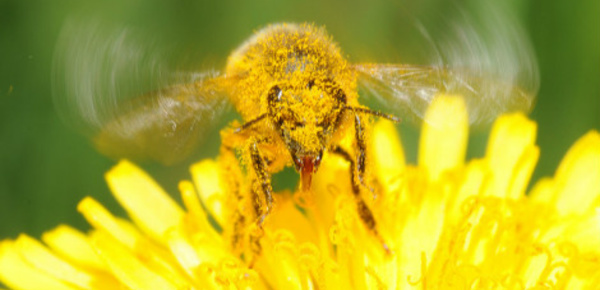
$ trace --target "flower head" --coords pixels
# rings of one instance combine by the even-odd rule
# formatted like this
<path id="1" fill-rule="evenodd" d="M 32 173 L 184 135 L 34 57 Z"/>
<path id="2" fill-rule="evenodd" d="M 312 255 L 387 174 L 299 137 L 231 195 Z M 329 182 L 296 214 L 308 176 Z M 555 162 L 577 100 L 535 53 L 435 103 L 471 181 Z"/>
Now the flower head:
<path id="1" fill-rule="evenodd" d="M 227 171 L 226 160 L 205 160 L 191 167 L 192 181 L 182 181 L 179 186 L 183 206 L 179 205 L 148 175 L 128 161 L 122 161 L 105 175 L 111 190 L 129 215 L 129 219 L 117 218 L 91 197 L 83 199 L 77 208 L 93 227 L 86 234 L 63 224 L 41 236 L 43 243 L 24 234 L 16 239 L 0 241 L 0 280 L 10 287 L 28 289 L 111 289 L 124 286 L 135 289 L 277 288 L 430 289 L 450 288 L 515 289 L 545 288 L 591 289 L 600 284 L 600 133 L 592 131 L 576 142 L 565 156 L 554 177 L 539 180 L 526 195 L 526 189 L 541 151 L 535 144 L 536 124 L 519 113 L 501 116 L 494 124 L 485 157 L 465 162 L 468 127 L 465 105 L 460 98 L 442 96 L 433 102 L 426 116 L 421 138 L 417 165 L 406 164 L 401 143 L 393 126 L 385 121 L 377 122 L 372 131 L 369 169 L 375 189 L 363 191 L 364 198 L 375 215 L 380 239 L 365 227 L 357 213 L 347 161 L 333 154 L 327 155 L 313 181 L 313 196 L 308 205 L 299 208 L 299 199 L 288 192 L 276 194 L 276 208 L 265 224 L 261 254 L 251 269 L 244 254 L 233 249 L 226 233 L 231 232 L 232 192 L 236 190 L 227 177 L 239 173 Z M 392 252 L 388 253 L 382 248 L 382 239 Z"/>

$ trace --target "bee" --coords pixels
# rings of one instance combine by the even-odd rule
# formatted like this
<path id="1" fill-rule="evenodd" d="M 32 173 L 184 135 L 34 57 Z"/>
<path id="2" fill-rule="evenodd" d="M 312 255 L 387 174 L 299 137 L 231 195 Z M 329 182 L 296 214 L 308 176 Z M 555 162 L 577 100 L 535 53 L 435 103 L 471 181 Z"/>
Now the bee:
<path id="1" fill-rule="evenodd" d="M 535 96 L 514 84 L 486 79 L 479 74 L 471 74 L 435 66 L 419 66 L 392 64 L 354 64 L 347 61 L 339 47 L 323 29 L 310 24 L 281 23 L 268 26 L 258 31 L 231 53 L 222 73 L 208 74 L 152 92 L 125 104 L 108 118 L 88 116 L 86 122 L 95 124 L 99 128 L 93 139 L 100 151 L 110 156 L 151 158 L 168 163 L 189 154 L 206 135 L 206 128 L 210 127 L 228 104 L 232 104 L 242 119 L 242 123 L 234 122 L 221 131 L 221 155 L 237 155 L 250 180 L 247 192 L 255 218 L 249 222 L 243 212 L 234 213 L 232 244 L 236 244 L 248 223 L 261 230 L 274 207 L 271 175 L 291 165 L 300 174 L 299 191 L 310 192 L 312 177 L 318 170 L 325 153 L 338 155 L 349 162 L 351 181 L 358 214 L 363 223 L 382 243 L 385 249 L 389 251 L 379 234 L 373 213 L 360 193 L 361 189 L 370 187 L 366 176 L 369 129 L 373 117 L 399 122 L 401 118 L 420 118 L 428 105 L 437 94 L 445 92 L 462 95 L 468 104 L 473 122 L 508 111 L 529 109 Z M 67 102 L 80 109 L 97 101 L 97 92 L 79 83 L 74 89 L 67 85 L 67 96 L 88 95 L 87 103 L 79 98 Z M 359 102 L 359 88 L 384 104 L 399 116 L 370 109 Z M 75 75 L 95 65 L 65 67 L 64 72 Z M 260 252 L 260 234 L 251 238 L 255 254 Z M 349 135 L 354 139 L 352 148 L 341 147 L 341 140 Z M 96 44 L 88 50 L 110 50 Z M 79 54 L 67 53 L 77 63 Z M 99 105 L 89 111 L 97 114 Z M 246 195 L 239 194 L 240 203 Z"/>

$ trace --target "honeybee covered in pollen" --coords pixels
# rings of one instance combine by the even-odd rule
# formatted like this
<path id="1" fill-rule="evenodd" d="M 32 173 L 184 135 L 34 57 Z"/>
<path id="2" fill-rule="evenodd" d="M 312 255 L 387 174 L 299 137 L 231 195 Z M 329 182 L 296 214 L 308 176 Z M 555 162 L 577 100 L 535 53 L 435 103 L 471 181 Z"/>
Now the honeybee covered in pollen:
<path id="1" fill-rule="evenodd" d="M 73 30 L 67 29 L 58 48 L 61 56 L 57 57 L 57 99 L 61 108 L 76 112 L 79 119 L 94 129 L 93 140 L 100 151 L 111 156 L 153 159 L 165 163 L 171 163 L 189 154 L 206 137 L 206 133 L 232 104 L 242 118 L 241 122 L 235 121 L 221 131 L 221 160 L 229 160 L 227 166 L 231 168 L 232 196 L 240 206 L 232 212 L 233 231 L 230 235 L 232 247 L 250 246 L 254 254 L 260 254 L 260 240 L 263 226 L 274 207 L 271 175 L 291 165 L 300 173 L 299 192 L 311 192 L 311 177 L 318 171 L 321 160 L 330 154 L 336 154 L 348 161 L 354 198 L 358 215 L 364 224 L 382 244 L 385 250 L 390 251 L 378 233 L 376 221 L 363 193 L 374 191 L 368 175 L 368 134 L 373 119 L 383 118 L 398 122 L 402 119 L 420 119 L 429 103 L 440 93 L 460 95 L 467 103 L 472 123 L 485 123 L 500 113 L 517 110 L 529 110 L 534 100 L 536 85 L 523 86 L 512 79 L 502 78 L 469 65 L 451 67 L 446 65 L 420 66 L 397 64 L 351 64 L 325 29 L 311 24 L 278 23 L 264 27 L 239 46 L 229 57 L 225 68 L 221 73 L 191 74 L 161 88 L 144 93 L 129 101 L 119 101 L 116 95 L 128 93 L 115 88 L 103 89 L 99 84 L 113 83 L 116 74 L 110 73 L 120 67 L 135 70 L 127 64 L 145 62 L 128 43 L 131 31 L 125 30 L 103 36 L 96 36 L 93 31 L 73 38 Z M 530 71 L 526 74 L 535 76 L 535 64 L 520 61 L 531 57 L 526 48 L 500 47 L 505 57 Z M 390 111 L 380 112 L 360 104 L 364 98 L 383 104 Z M 351 145 L 341 144 L 344 138 L 352 139 Z M 521 71 L 510 71 L 510 77 L 516 77 Z M 476 52 L 487 47 L 469 47 Z M 495 45 L 504 45 L 513 41 L 509 39 Z M 359 96 L 359 88 L 366 93 Z M 247 231 L 252 226 L 258 231 Z M 490 59 L 495 63 L 503 59 Z M 234 172 L 244 172 L 240 177 Z M 246 211 L 252 212 L 250 219 Z M 515 54 L 521 54 L 516 61 Z"/>

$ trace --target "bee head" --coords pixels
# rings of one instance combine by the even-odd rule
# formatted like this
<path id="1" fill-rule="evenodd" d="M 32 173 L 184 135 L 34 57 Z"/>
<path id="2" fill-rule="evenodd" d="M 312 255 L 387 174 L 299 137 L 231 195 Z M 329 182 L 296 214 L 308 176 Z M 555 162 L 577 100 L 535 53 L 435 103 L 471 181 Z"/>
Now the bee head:
<path id="1" fill-rule="evenodd" d="M 344 92 L 331 81 L 321 81 L 310 79 L 302 86 L 292 86 L 281 84 L 273 85 L 268 92 L 269 117 L 278 131 L 290 154 L 297 170 L 301 175 L 303 189 L 309 189 L 312 174 L 316 172 L 320 164 L 324 150 L 329 147 L 330 140 L 338 125 L 346 101 Z"/>

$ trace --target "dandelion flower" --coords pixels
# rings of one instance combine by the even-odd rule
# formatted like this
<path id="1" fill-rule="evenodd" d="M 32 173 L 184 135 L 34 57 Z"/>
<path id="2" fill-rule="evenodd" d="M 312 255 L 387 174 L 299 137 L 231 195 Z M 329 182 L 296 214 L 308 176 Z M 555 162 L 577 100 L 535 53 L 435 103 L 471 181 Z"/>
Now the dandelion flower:
<path id="1" fill-rule="evenodd" d="M 148 175 L 128 161 L 122 161 L 105 175 L 113 194 L 129 215 L 129 219 L 117 218 L 91 197 L 83 199 L 77 208 L 93 227 L 86 234 L 64 224 L 44 234 L 41 242 L 24 234 L 15 239 L 0 241 L 0 280 L 10 287 L 21 289 L 214 289 L 261 288 L 288 289 L 544 289 L 596 289 L 600 283 L 600 133 L 593 131 L 580 138 L 567 153 L 553 177 L 541 179 L 525 194 L 540 151 L 535 144 L 536 124 L 520 113 L 503 115 L 494 123 L 485 157 L 465 162 L 468 128 L 465 105 L 460 98 L 442 96 L 432 103 L 423 126 L 417 165 L 406 164 L 400 140 L 393 126 L 385 121 L 378 122 L 373 129 L 370 171 L 375 177 L 378 195 L 365 197 L 376 218 L 379 233 L 391 250 L 391 254 L 383 250 L 381 242 L 361 223 L 352 194 L 348 162 L 334 155 L 326 156 L 313 181 L 314 200 L 305 208 L 300 208 L 290 192 L 277 194 L 276 209 L 266 222 L 261 254 L 251 269 L 243 256 L 235 253 L 224 234 L 229 230 L 231 206 L 227 199 L 232 189 L 222 160 L 205 160 L 191 167 L 192 181 L 181 181 L 179 188 L 183 202 L 180 206 Z"/>

